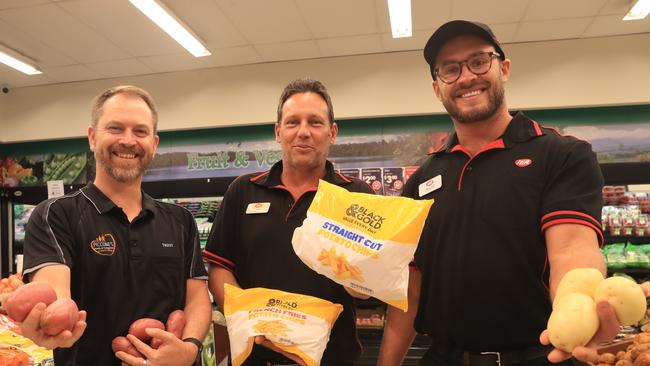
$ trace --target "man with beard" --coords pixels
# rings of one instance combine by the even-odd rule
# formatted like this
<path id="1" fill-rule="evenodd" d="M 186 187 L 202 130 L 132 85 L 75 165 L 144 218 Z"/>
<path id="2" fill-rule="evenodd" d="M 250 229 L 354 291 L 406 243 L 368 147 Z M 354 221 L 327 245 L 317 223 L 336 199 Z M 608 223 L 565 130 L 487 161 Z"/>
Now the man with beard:
<path id="1" fill-rule="evenodd" d="M 91 125 L 88 129 L 89 144 L 97 163 L 95 180 L 79 191 L 41 202 L 30 217 L 25 238 L 25 275 L 32 282 L 43 282 L 52 286 L 59 298 L 72 298 L 81 310 L 79 320 L 72 331 L 65 330 L 56 335 L 47 335 L 40 326 L 46 304 L 37 304 L 22 324 L 23 334 L 41 346 L 53 349 L 56 366 L 91 365 L 105 366 L 125 364 L 137 366 L 190 365 L 195 363 L 211 319 L 211 306 L 208 295 L 206 270 L 202 263 L 196 225 L 191 214 L 181 207 L 156 201 L 141 190 L 142 175 L 154 156 L 158 144 L 157 125 L 157 110 L 151 97 L 145 90 L 132 86 L 119 86 L 107 90 L 96 98 L 93 105 Z M 126 336 L 131 323 L 140 318 L 153 318 L 165 322 L 169 314 L 176 309 L 184 309 L 187 321 L 180 340 L 165 330 L 149 329 L 149 335 L 163 342 L 156 350 L 129 334 L 128 339 L 139 352 L 141 358 L 120 351 L 115 354 L 111 348 L 111 341 L 118 336 Z"/>
<path id="2" fill-rule="evenodd" d="M 595 155 L 587 142 L 564 136 L 531 120 L 522 113 L 509 114 L 503 86 L 509 80 L 511 63 L 488 26 L 481 23 L 456 20 L 444 24 L 433 33 L 423 52 L 432 74 L 434 92 L 450 115 L 455 131 L 449 136 L 447 144 L 428 158 L 406 184 L 403 195 L 417 199 L 434 199 L 410 272 L 408 313 L 389 307 L 378 365 L 400 365 L 416 331 L 429 336 L 433 344 L 420 361 L 420 365 L 545 365 L 555 362 L 571 366 L 570 355 L 549 346 L 545 328 L 552 309 L 552 299 L 560 279 L 569 269 L 592 266 L 605 274 L 606 269 L 599 248 L 603 238 L 600 226 L 602 177 Z M 595 343 L 612 338 L 618 330 L 618 320 L 605 300 L 597 305 L 601 327 L 588 346 L 576 348 L 572 353 L 577 359 L 596 361 Z"/>

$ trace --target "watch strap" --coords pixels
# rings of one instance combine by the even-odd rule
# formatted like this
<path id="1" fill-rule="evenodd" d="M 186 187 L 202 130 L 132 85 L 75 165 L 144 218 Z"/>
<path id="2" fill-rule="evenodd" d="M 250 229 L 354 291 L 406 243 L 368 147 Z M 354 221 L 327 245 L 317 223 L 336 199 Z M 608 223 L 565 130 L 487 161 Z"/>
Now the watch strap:
<path id="1" fill-rule="evenodd" d="M 199 339 L 192 337 L 187 337 L 189 338 L 184 338 L 183 341 L 186 342 L 192 343 L 196 345 L 198 349 L 197 356 L 198 357 L 199 357 L 203 348 L 203 344 Z"/>

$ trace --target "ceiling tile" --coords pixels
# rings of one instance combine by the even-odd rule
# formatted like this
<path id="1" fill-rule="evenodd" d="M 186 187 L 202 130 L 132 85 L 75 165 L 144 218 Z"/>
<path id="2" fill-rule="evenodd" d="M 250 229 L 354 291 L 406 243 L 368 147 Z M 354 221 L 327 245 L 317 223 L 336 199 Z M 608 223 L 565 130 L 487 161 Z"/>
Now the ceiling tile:
<path id="1" fill-rule="evenodd" d="M 384 51 L 390 52 L 395 51 L 420 50 L 423 49 L 426 43 L 433 32 L 433 30 L 415 30 L 412 37 L 404 38 L 393 38 L 391 33 L 386 33 L 382 34 L 381 41 Z"/>
<path id="2" fill-rule="evenodd" d="M 323 57 L 362 54 L 377 53 L 382 51 L 381 35 L 377 34 L 367 35 L 345 37 L 322 39 L 316 41 Z"/>
<path id="3" fill-rule="evenodd" d="M 61 3 L 59 6 L 72 15 L 80 22 L 93 29 L 115 45 L 117 45 L 131 56 L 142 56 L 173 53 L 185 50 L 136 8 L 126 1 L 122 6 L 115 6 L 114 2 L 102 0 L 75 0 Z M 119 19 L 120 26 L 116 26 L 116 19 Z M 125 55 L 122 59 L 129 57 Z M 93 62 L 102 60 L 93 60 Z"/>
<path id="4" fill-rule="evenodd" d="M 299 42 L 294 42 L 271 44 L 260 45 L 254 46 L 264 61 L 294 60 L 320 57 L 321 55 L 315 41 L 297 41 Z"/>
<path id="5" fill-rule="evenodd" d="M 149 56 L 138 58 L 142 63 L 155 72 L 164 72 L 188 70 L 197 69 L 208 68 L 216 66 L 216 56 L 213 52 L 213 55 L 204 57 L 197 58 L 186 52 L 164 55 Z"/>
<path id="6" fill-rule="evenodd" d="M 447 21 L 451 19 L 452 11 L 452 0 L 440 0 L 436 1 L 424 0 L 412 0 L 412 8 L 413 28 L 418 30 L 427 29 L 434 29 L 445 23 Z M 386 10 L 387 13 L 387 6 L 383 6 Z"/>
<path id="7" fill-rule="evenodd" d="M 215 65 L 221 66 L 238 65 L 257 63 L 262 62 L 262 60 L 260 56 L 252 46 L 241 46 L 243 47 L 238 47 L 218 49 L 213 52 L 213 55 L 215 59 Z"/>
<path id="8" fill-rule="evenodd" d="M 528 1 L 516 0 L 456 0 L 452 2 L 451 19 L 465 19 L 483 22 L 487 24 L 500 23 L 508 23 L 520 21 L 524 14 Z"/>
<path id="9" fill-rule="evenodd" d="M 489 26 L 500 43 L 506 43 L 513 42 L 518 28 L 521 23 L 505 23 L 501 24 L 494 24 Z"/>
<path id="10" fill-rule="evenodd" d="M 375 33 L 378 31 L 375 7 L 375 0 L 357 0 L 353 1 L 345 0 L 330 0 L 326 1 L 318 0 L 301 0 L 296 3 L 308 29 L 310 30 L 313 37 L 317 38 L 326 38 Z M 332 26 L 334 22 L 337 26 Z"/>
<path id="11" fill-rule="evenodd" d="M 0 9 L 6 9 L 19 8 L 30 7 L 35 5 L 46 4 L 50 3 L 50 0 L 2 0 L 0 3 Z"/>
<path id="12" fill-rule="evenodd" d="M 0 43 L 35 61 L 38 67 L 52 67 L 72 64 L 76 62 L 60 52 L 44 44 L 37 39 L 32 37 L 20 30 L 0 20 Z"/>
<path id="13" fill-rule="evenodd" d="M 577 38 L 581 37 L 584 32 L 591 21 L 591 18 L 578 18 L 574 19 L 567 19 L 531 22 L 523 22 L 519 28 L 514 40 L 516 42 L 524 42 L 546 40 L 557 40 L 562 39 Z"/>
<path id="14" fill-rule="evenodd" d="M 611 15 L 609 16 L 602 16 L 596 17 L 583 34 L 584 37 L 588 37 L 607 36 L 650 32 L 650 16 L 643 20 L 627 21 L 622 21 L 622 16 L 618 15 Z"/>
<path id="15" fill-rule="evenodd" d="M 4 66 L 5 65 L 0 64 L 0 83 L 7 85 L 10 89 L 13 88 L 41 85 L 56 83 L 57 81 L 52 79 L 45 74 L 33 75 L 27 75 Z M 7 69 L 14 71 L 3 72 Z"/>
<path id="16" fill-rule="evenodd" d="M 275 0 L 271 1 L 249 0 L 215 0 L 219 6 L 230 20 L 249 42 L 255 44 L 276 43 L 310 39 L 311 35 L 294 1 L 290 0 Z M 333 21 L 333 25 L 337 23 Z"/>
<path id="17" fill-rule="evenodd" d="M 79 62 L 93 62 L 127 58 L 127 54 L 75 18 L 64 11 L 57 5 L 52 4 L 34 7 L 8 10 L 0 13 L 0 19 L 17 28 Z"/>
<path id="18" fill-rule="evenodd" d="M 102 78 L 102 75 L 90 69 L 84 65 L 69 65 L 71 66 L 66 66 L 44 69 L 43 72 L 45 74 L 50 78 L 58 82 L 69 82 L 76 81 L 97 79 Z"/>
<path id="19" fill-rule="evenodd" d="M 88 64 L 87 65 L 88 68 L 107 78 L 113 77 L 139 75 L 153 73 L 154 71 L 141 62 L 135 59 L 125 59 L 123 60 L 119 60 Z"/>
<path id="20" fill-rule="evenodd" d="M 246 45 L 248 42 L 223 13 L 214 0 L 192 0 L 191 6 L 187 6 L 188 4 L 187 0 L 166 0 L 164 4 L 189 27 L 211 49 L 223 48 Z"/>
<path id="21" fill-rule="evenodd" d="M 569 18 L 588 17 L 597 15 L 608 0 L 530 0 L 523 20 L 529 21 L 542 20 L 562 19 Z"/>
<path id="22" fill-rule="evenodd" d="M 601 10 L 599 15 L 620 15 L 621 19 L 631 8 L 635 1 L 623 0 L 608 0 Z"/>

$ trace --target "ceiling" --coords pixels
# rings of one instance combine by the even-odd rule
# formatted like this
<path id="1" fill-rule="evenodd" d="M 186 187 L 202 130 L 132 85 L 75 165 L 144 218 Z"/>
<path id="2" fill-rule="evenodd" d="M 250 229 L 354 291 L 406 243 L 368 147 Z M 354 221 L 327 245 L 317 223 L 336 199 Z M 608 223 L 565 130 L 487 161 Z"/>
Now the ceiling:
<path id="1" fill-rule="evenodd" d="M 644 20 L 625 22 L 620 20 L 631 7 L 633 0 L 412 0 L 414 33 L 412 38 L 392 39 L 386 0 L 161 0 L 168 7 L 204 41 L 212 56 L 195 59 L 126 0 L 0 0 L 0 42 L 35 61 L 44 74 L 28 76 L 0 64 L 0 84 L 19 87 L 235 65 L 350 55 L 380 53 L 422 49 L 433 30 L 445 21 L 456 18 L 478 20 L 490 25 L 502 43 L 512 43 L 650 33 L 650 16 Z"/>

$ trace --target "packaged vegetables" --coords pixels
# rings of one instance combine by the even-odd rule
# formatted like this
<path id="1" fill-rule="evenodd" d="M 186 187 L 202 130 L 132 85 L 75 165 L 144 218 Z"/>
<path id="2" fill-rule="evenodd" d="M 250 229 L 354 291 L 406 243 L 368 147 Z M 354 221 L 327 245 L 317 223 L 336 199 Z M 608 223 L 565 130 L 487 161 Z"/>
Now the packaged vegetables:
<path id="1" fill-rule="evenodd" d="M 324 181 L 320 181 L 318 190 L 307 213 L 307 217 L 301 226 L 294 231 L 292 242 L 294 250 L 299 258 L 312 269 L 340 284 L 360 293 L 372 296 L 405 311 L 408 307 L 407 296 L 409 269 L 408 264 L 412 259 L 418 243 L 422 229 L 433 200 L 415 200 L 403 197 L 387 197 L 361 193 L 353 193 Z"/>

